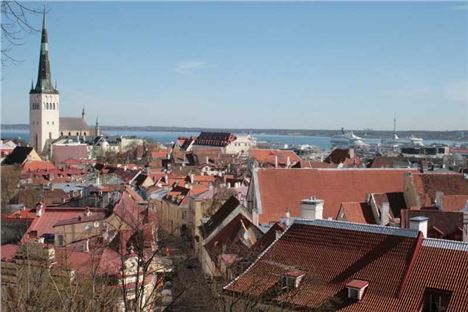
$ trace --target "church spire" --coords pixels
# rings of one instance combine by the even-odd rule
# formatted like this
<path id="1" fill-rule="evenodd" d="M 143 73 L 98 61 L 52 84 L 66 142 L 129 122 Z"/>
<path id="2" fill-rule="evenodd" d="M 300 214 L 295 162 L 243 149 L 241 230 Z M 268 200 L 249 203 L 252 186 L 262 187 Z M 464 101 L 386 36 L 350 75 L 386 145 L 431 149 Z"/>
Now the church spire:
<path id="1" fill-rule="evenodd" d="M 95 134 L 96 138 L 98 136 L 100 136 L 100 128 L 98 119 L 98 115 L 96 117 Z"/>
<path id="2" fill-rule="evenodd" d="M 55 94 L 59 92 L 53 87 L 52 83 L 50 65 L 48 51 L 48 39 L 46 21 L 46 10 L 44 7 L 43 16 L 42 28 L 41 43 L 40 56 L 38 73 L 38 77 L 33 93 L 53 93 Z"/>

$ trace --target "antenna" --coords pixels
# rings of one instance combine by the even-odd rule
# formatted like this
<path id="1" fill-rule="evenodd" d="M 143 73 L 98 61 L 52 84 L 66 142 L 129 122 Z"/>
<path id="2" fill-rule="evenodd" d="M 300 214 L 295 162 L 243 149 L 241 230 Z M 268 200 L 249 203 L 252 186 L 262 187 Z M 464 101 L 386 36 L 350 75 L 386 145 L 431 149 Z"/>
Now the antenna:
<path id="1" fill-rule="evenodd" d="M 393 133 L 396 134 L 396 113 L 394 113 L 394 121 L 393 119 L 394 123 Z"/>

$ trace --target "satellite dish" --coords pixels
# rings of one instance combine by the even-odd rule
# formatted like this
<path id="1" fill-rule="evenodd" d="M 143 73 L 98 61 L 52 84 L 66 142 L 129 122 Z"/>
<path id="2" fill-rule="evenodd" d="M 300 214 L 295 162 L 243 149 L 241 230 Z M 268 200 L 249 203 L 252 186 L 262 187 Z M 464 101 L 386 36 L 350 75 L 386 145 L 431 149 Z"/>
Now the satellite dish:
<path id="1" fill-rule="evenodd" d="M 100 225 L 98 221 L 95 221 L 93 224 L 94 228 L 98 228 Z"/>
<path id="2" fill-rule="evenodd" d="M 85 230 L 89 233 L 91 232 L 92 228 L 93 227 L 89 224 L 85 226 Z"/>

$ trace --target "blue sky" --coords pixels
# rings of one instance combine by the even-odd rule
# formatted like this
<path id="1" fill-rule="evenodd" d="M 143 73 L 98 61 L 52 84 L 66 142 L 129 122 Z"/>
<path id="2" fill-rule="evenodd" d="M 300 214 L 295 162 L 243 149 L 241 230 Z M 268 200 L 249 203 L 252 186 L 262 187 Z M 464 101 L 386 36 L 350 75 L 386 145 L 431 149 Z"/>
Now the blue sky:
<path id="1" fill-rule="evenodd" d="M 93 123 L 97 114 L 104 125 L 132 125 L 252 128 L 337 129 L 343 127 L 350 129 L 392 129 L 393 114 L 397 115 L 399 129 L 417 129 L 440 130 L 468 129 L 467 95 L 468 9 L 466 2 L 401 2 L 321 3 L 317 2 L 263 3 L 244 2 L 240 3 L 94 2 L 49 2 L 48 28 L 52 78 L 57 80 L 61 98 L 61 116 L 78 116 L 84 106 L 89 123 Z M 2 122 L 7 123 L 27 123 L 30 80 L 36 80 L 39 54 L 40 33 L 25 37 L 25 44 L 12 50 L 15 57 L 24 61 L 16 65 L 2 68 Z M 33 16 L 30 22 L 40 28 L 42 16 Z M 29 3 L 40 8 L 41 3 Z"/>

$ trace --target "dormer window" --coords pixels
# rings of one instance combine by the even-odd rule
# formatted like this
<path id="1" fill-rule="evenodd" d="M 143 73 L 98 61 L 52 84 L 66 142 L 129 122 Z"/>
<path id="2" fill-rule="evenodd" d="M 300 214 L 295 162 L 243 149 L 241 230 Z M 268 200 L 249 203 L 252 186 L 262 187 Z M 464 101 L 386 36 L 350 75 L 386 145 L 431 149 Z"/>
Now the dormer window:
<path id="1" fill-rule="evenodd" d="M 346 287 L 348 291 L 348 298 L 360 301 L 363 297 L 365 291 L 369 284 L 367 281 L 359 280 L 355 279 L 357 280 L 353 280 L 346 285 Z"/>
<path id="2" fill-rule="evenodd" d="M 282 285 L 282 290 L 285 291 L 289 291 L 299 287 L 302 280 L 306 273 L 300 270 L 292 269 L 294 270 L 291 270 L 287 271 L 283 278 Z"/>
<path id="3" fill-rule="evenodd" d="M 424 300 L 423 305 L 422 312 L 446 312 L 453 292 L 444 290 L 430 288 L 426 288 L 424 295 Z"/>

